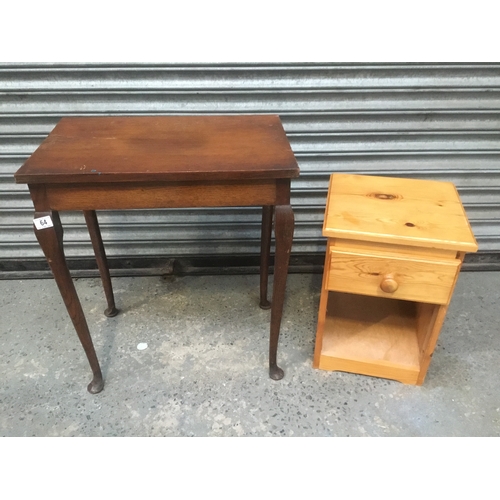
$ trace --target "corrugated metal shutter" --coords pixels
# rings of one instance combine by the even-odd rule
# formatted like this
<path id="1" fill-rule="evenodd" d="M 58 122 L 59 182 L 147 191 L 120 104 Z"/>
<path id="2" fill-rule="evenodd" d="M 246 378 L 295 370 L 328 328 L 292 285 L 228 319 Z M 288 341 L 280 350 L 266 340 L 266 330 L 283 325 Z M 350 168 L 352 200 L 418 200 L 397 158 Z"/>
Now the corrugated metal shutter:
<path id="1" fill-rule="evenodd" d="M 446 180 L 454 182 L 458 188 L 482 252 L 500 252 L 500 64 L 296 64 L 176 65 L 0 64 L 0 259 L 43 258 L 32 231 L 32 205 L 26 186 L 14 184 L 13 174 L 42 141 L 60 118 L 67 115 L 276 113 L 280 115 L 301 169 L 301 177 L 293 182 L 293 203 L 296 215 L 296 229 L 293 251 L 297 254 L 321 253 L 325 250 L 321 230 L 328 178 L 331 172 L 351 172 Z M 108 256 L 162 255 L 166 256 L 259 254 L 260 214 L 255 208 L 232 209 L 103 212 L 99 215 Z M 92 252 L 83 217 L 76 213 L 63 214 L 66 256 L 91 256 Z"/>

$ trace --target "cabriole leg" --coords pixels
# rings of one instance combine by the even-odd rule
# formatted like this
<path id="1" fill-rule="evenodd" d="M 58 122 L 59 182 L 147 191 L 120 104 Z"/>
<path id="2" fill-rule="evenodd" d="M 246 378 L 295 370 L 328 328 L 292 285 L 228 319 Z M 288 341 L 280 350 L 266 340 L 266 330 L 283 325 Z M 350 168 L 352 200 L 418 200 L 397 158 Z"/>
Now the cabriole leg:
<path id="1" fill-rule="evenodd" d="M 270 259 L 271 235 L 272 230 L 273 206 L 263 206 L 262 209 L 261 244 L 260 269 L 260 307 L 263 309 L 271 309 L 271 302 L 267 299 L 268 287 L 269 263 Z"/>
<path id="2" fill-rule="evenodd" d="M 102 374 L 83 310 L 67 265 L 63 249 L 63 231 L 58 212 L 54 211 L 47 212 L 35 212 L 35 219 L 39 220 L 40 228 L 34 228 L 37 239 L 46 257 L 75 329 L 89 361 L 93 374 L 93 378 L 87 388 L 90 393 L 94 394 L 102 391 L 104 384 Z"/>
<path id="3" fill-rule="evenodd" d="M 283 370 L 277 366 L 277 350 L 283 309 L 289 261 L 294 231 L 294 215 L 291 205 L 278 205 L 275 209 L 275 243 L 276 249 L 275 253 L 274 272 L 273 290 L 271 314 L 269 357 L 269 373 L 271 378 L 275 380 L 280 380 L 284 375 Z"/>
<path id="4" fill-rule="evenodd" d="M 103 313 L 108 317 L 115 317 L 119 312 L 115 305 L 114 297 L 108 264 L 102 239 L 96 213 L 93 209 L 83 211 L 86 222 L 93 247 L 105 294 L 108 306 Z"/>

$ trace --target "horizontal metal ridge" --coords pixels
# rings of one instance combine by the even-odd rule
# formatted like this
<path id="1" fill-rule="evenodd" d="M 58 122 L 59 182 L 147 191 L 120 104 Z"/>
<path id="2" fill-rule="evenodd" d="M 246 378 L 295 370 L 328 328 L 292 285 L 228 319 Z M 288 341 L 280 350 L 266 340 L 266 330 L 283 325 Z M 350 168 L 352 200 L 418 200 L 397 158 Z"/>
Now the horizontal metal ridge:
<path id="1" fill-rule="evenodd" d="M 405 111 L 418 110 L 428 112 L 440 112 L 447 109 L 467 110 L 477 112 L 484 110 L 500 110 L 500 92 L 464 95 L 464 93 L 458 94 L 451 99 L 449 93 L 439 94 L 418 95 L 414 93 L 398 96 L 386 93 L 375 96 L 371 94 L 366 98 L 361 95 L 334 94 L 330 93 L 305 95 L 291 93 L 281 96 L 271 92 L 260 95 L 261 99 L 241 94 L 205 94 L 195 93 L 191 96 L 186 94 L 175 96 L 171 94 L 135 94 L 126 93 L 119 95 L 104 94 L 94 95 L 94 100 L 83 94 L 66 95 L 63 100 L 57 95 L 32 95 L 23 96 L 12 94 L 1 98 L 0 114 L 29 113 L 33 111 L 52 113 L 56 110 L 61 116 L 79 114 L 86 112 L 92 114 L 143 114 L 154 111 L 163 114 L 217 112 L 222 115 L 229 112 L 241 114 L 281 114 L 299 107 L 308 112 L 317 111 L 338 111 L 375 110 L 386 113 L 392 110 Z"/>
<path id="2" fill-rule="evenodd" d="M 417 136 L 430 137 L 450 136 L 448 137 L 465 136 L 470 136 L 475 137 L 484 136 L 496 138 L 500 137 L 500 131 L 490 130 L 420 130 L 416 129 L 412 130 L 395 131 L 391 130 L 387 131 L 382 130 L 376 131 L 370 130 L 366 131 L 362 130 L 358 131 L 321 131 L 299 132 L 287 132 L 287 136 L 290 141 L 310 140 L 326 138 L 338 139 L 359 138 L 399 137 L 405 138 Z M 26 137 L 38 137 L 35 135 L 26 135 Z M 3 137 L 9 137 L 6 133 Z M 17 137 L 16 135 L 12 135 L 11 137 Z"/>
<path id="3" fill-rule="evenodd" d="M 499 154 L 499 150 L 465 150 L 458 149 L 454 150 L 421 150 L 393 151 L 389 150 L 377 151 L 331 151 L 309 152 L 293 152 L 298 159 L 304 158 L 308 159 L 318 157 L 316 158 L 347 157 L 360 157 L 358 158 L 376 156 L 380 157 L 387 156 L 387 157 L 400 155 L 401 157 L 406 156 L 422 156 L 433 155 L 437 156 L 460 155 L 464 154 L 473 155 L 483 155 L 490 154 L 495 156 Z"/>
<path id="4" fill-rule="evenodd" d="M 414 109 L 404 110 L 392 109 L 385 111 L 365 109 L 353 110 L 323 110 L 319 109 L 298 111 L 294 110 L 288 110 L 279 115 L 283 121 L 291 121 L 308 117 L 312 119 L 318 119 L 328 117 L 332 119 L 359 119 L 383 117 L 423 117 L 427 121 L 431 121 L 436 117 L 456 117 L 478 115 L 478 116 L 499 115 L 500 109 L 482 109 L 478 111 L 467 109 L 449 109 L 430 111 Z M 39 111 L 25 113 L 5 112 L 0 116 L 1 120 L 29 120 L 29 124 L 37 120 L 46 121 L 51 119 L 57 122 L 63 115 L 58 112 L 50 111 L 44 112 Z M 226 112 L 198 110 L 200 111 L 187 110 L 171 114 L 177 116 L 203 115 L 240 114 L 237 110 L 230 110 Z M 127 116 L 128 110 L 120 110 L 115 113 L 102 112 L 94 114 L 90 111 L 76 112 L 69 116 Z M 142 113 L 138 112 L 131 113 L 135 116 L 161 116 L 165 114 L 163 110 L 150 110 Z M 271 111 L 263 114 L 273 114 Z"/>
<path id="5" fill-rule="evenodd" d="M 212 86 L 216 83 L 226 87 L 278 87 L 284 84 L 295 87 L 302 86 L 344 86 L 348 83 L 353 86 L 388 86 L 401 85 L 401 81 L 410 82 L 414 87 L 434 85 L 445 86 L 455 85 L 470 86 L 479 83 L 483 87 L 497 85 L 500 79 L 500 65 L 491 63 L 479 64 L 339 64 L 332 63 L 324 64 L 303 63 L 290 64 L 194 64 L 134 64 L 129 66 L 122 64 L 72 64 L 68 65 L 32 64 L 0 64 L 0 83 L 16 88 L 57 86 L 64 88 L 71 86 L 91 86 L 95 88 L 113 88 L 120 86 L 130 88 L 146 88 L 156 85 L 160 87 L 171 86 L 187 87 L 191 81 L 203 87 Z"/>
<path id="6" fill-rule="evenodd" d="M 477 111 L 465 109 L 461 110 L 449 110 L 431 111 L 427 110 L 353 111 L 332 111 L 326 112 L 318 110 L 301 113 L 287 110 L 279 112 L 286 133 L 343 132 L 368 132 L 391 131 L 396 133 L 411 130 L 417 131 L 422 130 L 430 132 L 435 130 L 466 131 L 476 130 L 481 131 L 500 130 L 500 110 L 486 110 Z M 29 113 L 21 114 L 8 113 L 0 114 L 0 133 L 9 134 L 47 135 L 63 116 L 110 116 L 105 112 L 70 112 L 55 114 L 33 114 Z M 135 112 L 117 110 L 111 114 L 115 116 L 131 115 L 145 116 L 155 116 L 167 114 L 163 111 Z M 223 113 L 194 111 L 192 112 L 178 112 L 169 114 L 185 115 L 202 114 L 214 115 L 219 114 L 233 114 L 237 112 L 229 111 Z"/>
<path id="7" fill-rule="evenodd" d="M 332 68 L 336 69 L 343 68 L 398 68 L 405 69 L 418 67 L 423 68 L 454 68 L 475 69 L 485 67 L 491 67 L 500 68 L 500 63 L 486 62 L 404 62 L 398 63 L 384 62 L 287 62 L 262 62 L 257 63 L 247 62 L 225 62 L 221 63 L 205 62 L 166 63 L 146 62 L 128 63 L 116 62 L 81 62 L 63 63 L 41 62 L 0 62 L 0 68 L 30 68 L 36 70 L 47 68 L 59 68 L 71 71 L 75 68 L 109 68 L 115 70 L 120 68 L 129 71 L 135 71 L 139 68 L 153 68 L 163 67 L 176 69 L 189 68 L 249 68 L 253 69 L 280 68 Z"/>
<path id="8" fill-rule="evenodd" d="M 237 89 L 216 87 L 200 88 L 162 88 L 154 89 L 150 88 L 138 89 L 92 89 L 86 88 L 82 89 L 24 90 L 17 88 L 10 89 L 0 87 L 0 96 L 7 96 L 14 95 L 22 97 L 33 96 L 71 96 L 78 95 L 83 96 L 104 95 L 108 96 L 165 95 L 184 95 L 192 97 L 194 95 L 265 95 L 272 94 L 278 96 L 292 94 L 302 95 L 315 94 L 319 95 L 356 94 L 362 95 L 371 94 L 398 95 L 404 93 L 411 95 L 426 94 L 448 94 L 461 93 L 467 95 L 474 93 L 481 95 L 489 95 L 500 92 L 500 85 L 495 86 L 457 87 L 409 87 L 405 86 L 384 88 L 380 87 L 323 87 L 317 88 L 308 86 L 303 88 L 291 87 L 275 87 L 271 90 L 267 88 L 245 88 L 240 85 Z"/>

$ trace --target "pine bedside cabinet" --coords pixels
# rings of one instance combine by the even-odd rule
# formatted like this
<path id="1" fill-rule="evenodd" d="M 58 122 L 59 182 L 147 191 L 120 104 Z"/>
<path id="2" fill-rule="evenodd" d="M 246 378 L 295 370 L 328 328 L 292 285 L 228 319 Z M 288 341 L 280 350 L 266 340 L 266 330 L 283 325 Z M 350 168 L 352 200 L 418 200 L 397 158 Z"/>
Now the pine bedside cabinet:
<path id="1" fill-rule="evenodd" d="M 332 174 L 330 181 L 322 235 L 328 238 L 319 310 L 314 360 L 314 368 L 343 371 L 396 380 L 408 384 L 423 384 L 450 301 L 465 253 L 477 251 L 477 244 L 455 187 L 448 182 L 341 174 Z"/>

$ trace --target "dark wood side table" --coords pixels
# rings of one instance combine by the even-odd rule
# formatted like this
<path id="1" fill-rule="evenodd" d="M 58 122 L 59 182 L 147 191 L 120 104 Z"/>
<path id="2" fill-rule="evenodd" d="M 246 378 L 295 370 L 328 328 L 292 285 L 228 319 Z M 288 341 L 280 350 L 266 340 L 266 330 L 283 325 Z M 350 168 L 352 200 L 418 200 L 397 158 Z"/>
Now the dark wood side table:
<path id="1" fill-rule="evenodd" d="M 95 211 L 101 209 L 121 209 L 248 206 L 262 206 L 261 270 L 260 275 L 260 307 L 271 308 L 269 371 L 271 379 L 280 380 L 284 372 L 277 366 L 277 350 L 294 224 L 294 217 L 290 201 L 290 179 L 299 176 L 299 169 L 278 116 L 244 116 L 85 117 L 63 118 L 39 147 L 15 174 L 16 183 L 28 183 L 35 210 L 34 223 L 35 234 L 47 259 L 74 326 L 91 366 L 93 378 L 88 387 L 89 392 L 98 393 L 103 389 L 104 381 L 84 314 L 65 260 L 63 248 L 63 230 L 58 213 L 65 210 L 83 210 L 92 241 L 107 300 L 106 316 L 117 315 L 107 261 Z M 267 300 L 268 271 L 273 217 L 275 237 L 275 257 L 272 305 Z"/>

